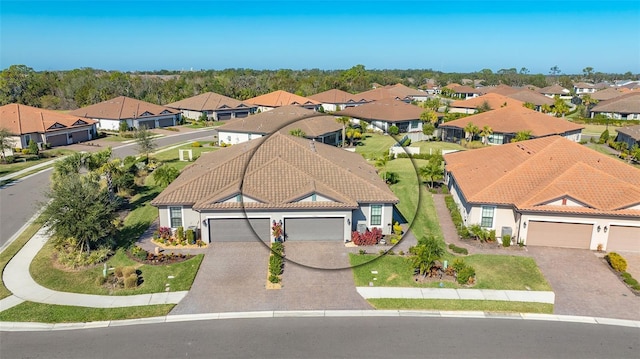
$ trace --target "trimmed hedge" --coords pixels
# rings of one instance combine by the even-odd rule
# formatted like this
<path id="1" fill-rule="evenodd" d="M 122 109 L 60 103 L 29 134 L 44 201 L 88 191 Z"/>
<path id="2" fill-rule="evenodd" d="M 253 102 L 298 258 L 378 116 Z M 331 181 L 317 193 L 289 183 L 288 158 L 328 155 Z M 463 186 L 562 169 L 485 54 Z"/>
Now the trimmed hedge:
<path id="1" fill-rule="evenodd" d="M 462 254 L 466 255 L 468 254 L 468 250 L 465 248 L 456 246 L 455 244 L 451 243 L 448 247 L 451 251 L 457 254 Z"/>
<path id="2" fill-rule="evenodd" d="M 620 272 L 626 272 L 627 267 L 627 263 L 625 259 L 620 255 L 618 253 L 612 252 L 605 256 L 605 258 L 610 265 L 615 271 Z"/>

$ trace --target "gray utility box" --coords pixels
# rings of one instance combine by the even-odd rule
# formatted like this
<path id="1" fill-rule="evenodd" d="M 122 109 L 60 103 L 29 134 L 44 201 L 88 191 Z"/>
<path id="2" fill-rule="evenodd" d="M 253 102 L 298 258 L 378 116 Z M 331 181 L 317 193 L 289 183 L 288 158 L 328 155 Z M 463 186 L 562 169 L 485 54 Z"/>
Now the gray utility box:
<path id="1" fill-rule="evenodd" d="M 357 222 L 357 226 L 356 230 L 360 233 L 365 233 L 367 230 L 366 220 L 361 220 Z"/>

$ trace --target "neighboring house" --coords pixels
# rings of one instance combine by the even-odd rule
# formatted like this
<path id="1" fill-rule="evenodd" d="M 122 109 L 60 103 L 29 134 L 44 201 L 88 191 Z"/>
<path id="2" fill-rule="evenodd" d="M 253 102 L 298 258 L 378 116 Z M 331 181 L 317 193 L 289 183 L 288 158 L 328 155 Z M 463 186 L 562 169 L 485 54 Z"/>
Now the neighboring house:
<path id="1" fill-rule="evenodd" d="M 165 105 L 167 107 L 173 108 L 181 111 L 183 117 L 198 120 L 203 114 L 206 115 L 208 120 L 215 121 L 223 121 L 235 118 L 243 118 L 248 116 L 256 111 L 257 107 L 252 105 L 248 105 L 238 100 L 212 92 L 208 92 Z"/>
<path id="2" fill-rule="evenodd" d="M 107 130 L 118 131 L 122 122 L 126 123 L 128 128 L 132 128 L 137 129 L 143 127 L 150 129 L 164 127 L 175 126 L 180 122 L 181 114 L 179 110 L 123 96 L 84 107 L 70 112 L 73 116 L 79 116 L 92 119 L 98 121 L 97 128 Z"/>
<path id="3" fill-rule="evenodd" d="M 608 88 L 601 90 L 600 90 L 596 92 L 591 95 L 591 98 L 600 101 L 604 101 L 612 99 L 623 95 L 623 93 L 613 88 L 608 87 Z"/>
<path id="4" fill-rule="evenodd" d="M 362 97 L 337 89 L 333 89 L 313 95 L 307 97 L 321 103 L 324 111 L 329 112 L 339 111 L 345 108 L 358 106 L 370 102 Z"/>
<path id="5" fill-rule="evenodd" d="M 480 96 L 481 92 L 479 89 L 474 88 L 464 85 L 450 84 L 444 87 L 451 89 L 454 97 L 461 99 L 467 99 L 476 97 Z"/>
<path id="6" fill-rule="evenodd" d="M 581 82 L 579 82 L 574 84 L 574 91 L 577 96 L 580 96 L 586 94 L 592 94 L 596 92 L 596 89 L 594 85 L 589 83 Z"/>
<path id="7" fill-rule="evenodd" d="M 520 131 L 530 131 L 533 138 L 559 135 L 578 143 L 581 138 L 581 133 L 583 126 L 520 106 L 509 106 L 502 108 L 478 114 L 443 123 L 439 126 L 443 141 L 454 142 L 467 137 L 464 128 L 471 122 L 481 130 L 487 125 L 494 131 L 487 139 L 489 144 L 499 145 L 509 143 Z M 479 134 L 475 134 L 474 139 L 479 138 Z"/>
<path id="8" fill-rule="evenodd" d="M 61 146 L 90 140 L 95 138 L 97 133 L 96 128 L 96 121 L 56 111 L 49 110 L 18 104 L 9 104 L 0 107 L 0 128 L 6 129 L 13 135 L 11 139 L 13 144 L 13 148 L 26 148 L 31 140 L 39 144 L 46 144 L 51 147 Z"/>
<path id="9" fill-rule="evenodd" d="M 271 110 L 278 107 L 290 105 L 295 105 L 316 111 L 321 107 L 321 102 L 287 92 L 288 91 L 279 90 L 273 92 L 245 100 L 244 102 L 258 107 L 258 111 L 263 112 Z"/>
<path id="10" fill-rule="evenodd" d="M 357 94 L 358 97 L 370 101 L 376 101 L 386 99 L 397 99 L 409 103 L 413 101 L 421 102 L 427 100 L 428 96 L 427 92 L 422 91 L 410 88 L 399 83 L 398 84 L 379 87 L 375 88 L 375 89 L 363 92 Z"/>
<path id="11" fill-rule="evenodd" d="M 482 96 L 483 95 L 490 93 L 494 93 L 499 94 L 505 96 L 515 93 L 521 90 L 520 88 L 516 88 L 503 84 L 499 84 L 501 85 L 493 86 L 489 86 L 483 87 L 479 89 L 479 90 Z"/>
<path id="12" fill-rule="evenodd" d="M 341 141 L 342 125 L 336 121 L 334 116 L 328 115 L 303 108 L 298 106 L 290 105 L 281 107 L 245 118 L 231 120 L 217 128 L 218 136 L 218 140 L 220 144 L 236 144 L 241 143 L 280 131 L 288 135 L 292 129 L 299 129 L 303 131 L 306 138 L 315 140 L 321 143 L 332 145 L 338 145 Z"/>
<path id="13" fill-rule="evenodd" d="M 522 89 L 514 93 L 509 94 L 506 96 L 523 102 L 524 103 L 529 103 L 533 104 L 536 111 L 541 111 L 542 107 L 546 105 L 553 107 L 555 102 L 554 99 L 550 98 L 532 90 L 528 89 Z"/>
<path id="14" fill-rule="evenodd" d="M 640 146 L 640 125 L 631 126 L 623 127 L 616 129 L 617 135 L 615 141 L 618 142 L 622 142 L 626 143 L 629 149 L 636 145 Z"/>
<path id="15" fill-rule="evenodd" d="M 571 99 L 571 95 L 569 90 L 561 86 L 556 84 L 556 85 L 549 86 L 538 90 L 538 92 L 548 97 L 553 98 L 556 96 L 558 96 L 563 99 Z"/>
<path id="16" fill-rule="evenodd" d="M 445 181 L 455 202 L 457 203 L 465 225 L 479 224 L 482 228 L 495 230 L 498 237 L 508 234 L 512 236 L 513 243 L 522 243 L 528 246 L 542 246 L 589 249 L 596 250 L 600 244 L 607 251 L 629 251 L 640 252 L 640 170 L 619 160 L 558 136 L 553 136 L 504 145 L 454 153 L 444 155 L 445 163 Z"/>
<path id="17" fill-rule="evenodd" d="M 360 123 L 360 119 L 366 121 L 372 129 L 387 133 L 390 126 L 396 125 L 401 132 L 422 132 L 422 122 L 419 117 L 425 110 L 424 108 L 391 98 L 387 98 L 381 100 L 375 101 L 359 106 L 345 109 L 341 111 L 334 113 L 334 115 L 351 117 L 355 123 Z"/>
<path id="18" fill-rule="evenodd" d="M 495 93 L 488 93 L 484 95 L 464 100 L 460 100 L 454 101 L 449 104 L 449 112 L 452 113 L 474 114 L 478 112 L 477 109 L 480 108 L 486 104 L 492 110 L 508 106 L 518 106 L 522 107 L 524 103 L 518 100 Z"/>
<path id="19" fill-rule="evenodd" d="M 347 242 L 360 223 L 369 228 L 380 228 L 384 234 L 392 233 L 394 205 L 399 201 L 375 170 L 361 155 L 305 139 L 276 132 L 271 136 L 250 141 L 240 146 L 233 146 L 204 154 L 153 200 L 151 204 L 159 208 L 160 225 L 175 229 L 181 226 L 185 228 L 192 227 L 201 229 L 201 237 L 204 242 L 251 241 L 261 240 L 267 243 L 274 240 L 271 228 L 274 223 L 283 223 L 286 241 L 328 241 Z"/>
<path id="20" fill-rule="evenodd" d="M 609 118 L 620 120 L 640 120 L 640 91 L 638 92 L 633 92 L 604 101 L 600 102 L 590 110 L 592 119 L 596 114 L 601 114 Z"/>

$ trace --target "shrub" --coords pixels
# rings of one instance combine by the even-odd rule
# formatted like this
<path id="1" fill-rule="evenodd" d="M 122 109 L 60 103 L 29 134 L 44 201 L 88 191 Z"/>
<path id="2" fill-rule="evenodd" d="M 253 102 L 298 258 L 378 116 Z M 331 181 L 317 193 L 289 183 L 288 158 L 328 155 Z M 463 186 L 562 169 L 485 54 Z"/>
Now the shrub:
<path id="1" fill-rule="evenodd" d="M 134 288 L 137 286 L 138 280 L 138 276 L 134 273 L 124 278 L 124 287 L 127 288 Z"/>
<path id="2" fill-rule="evenodd" d="M 10 164 L 15 162 L 15 157 L 13 156 L 6 156 L 5 159 L 5 163 Z"/>
<path id="3" fill-rule="evenodd" d="M 276 284 L 274 283 L 278 283 L 280 282 L 280 278 L 276 275 L 271 274 L 268 279 L 269 281 L 270 282 Z"/>
<path id="4" fill-rule="evenodd" d="M 610 136 L 609 133 L 608 129 L 605 129 L 601 134 L 598 141 L 599 144 L 603 144 L 607 142 L 608 141 Z"/>
<path id="5" fill-rule="evenodd" d="M 107 278 L 101 275 L 100 275 L 96 278 L 96 282 L 95 282 L 97 286 L 101 286 L 105 284 L 107 282 Z"/>
<path id="6" fill-rule="evenodd" d="M 612 252 L 605 256 L 605 258 L 612 268 L 618 272 L 626 272 L 627 267 L 627 263 L 625 259 L 620 255 L 618 253 Z"/>
<path id="7" fill-rule="evenodd" d="M 474 268 L 470 266 L 466 266 L 459 271 L 457 271 L 457 280 L 459 284 L 471 284 L 476 273 Z"/>
<path id="8" fill-rule="evenodd" d="M 456 245 L 452 243 L 448 246 L 450 250 L 457 254 L 462 254 L 466 255 L 468 254 L 468 250 L 465 248 L 456 246 Z"/>
<path id="9" fill-rule="evenodd" d="M 123 273 L 122 269 L 124 268 L 120 267 L 116 267 L 114 271 L 114 274 L 115 276 L 120 278 L 123 277 Z"/>
<path id="10" fill-rule="evenodd" d="M 30 140 L 28 144 L 28 148 L 29 152 L 28 153 L 32 155 L 38 155 L 39 153 L 39 149 L 37 144 L 34 140 Z"/>
<path id="11" fill-rule="evenodd" d="M 352 232 L 352 242 L 357 245 L 374 245 L 378 243 L 382 237 L 382 230 L 378 228 L 373 228 L 363 233 L 360 233 L 356 231 Z"/>
<path id="12" fill-rule="evenodd" d="M 136 274 L 136 270 L 135 267 L 132 266 L 122 267 L 122 276 L 126 278 L 131 276 L 132 274 Z"/>
<path id="13" fill-rule="evenodd" d="M 403 250 L 399 250 L 398 253 L 399 256 L 404 256 L 405 252 Z"/>
<path id="14" fill-rule="evenodd" d="M 502 238 L 502 246 L 505 247 L 509 247 L 511 244 L 511 235 L 503 235 Z"/>
<path id="15" fill-rule="evenodd" d="M 176 239 L 178 242 L 182 242 L 184 239 L 184 228 L 181 226 L 179 226 L 176 230 Z"/>
<path id="16" fill-rule="evenodd" d="M 395 252 L 391 249 L 386 253 L 389 255 L 395 255 Z"/>
<path id="17" fill-rule="evenodd" d="M 411 142 L 411 139 L 410 138 L 406 138 L 401 145 L 404 147 L 406 147 L 410 146 Z"/>
<path id="18" fill-rule="evenodd" d="M 398 135 L 399 131 L 399 128 L 397 126 L 393 125 L 388 128 L 388 134 L 393 135 Z"/>
<path id="19" fill-rule="evenodd" d="M 158 231 L 160 238 L 165 239 L 165 240 L 170 238 L 171 234 L 171 228 L 167 227 L 160 227 Z"/>
<path id="20" fill-rule="evenodd" d="M 401 235 L 403 232 L 402 226 L 397 222 L 395 222 L 393 226 L 393 230 L 394 234 L 399 235 Z"/>
<path id="21" fill-rule="evenodd" d="M 365 249 L 360 249 L 359 252 L 360 255 L 365 255 L 367 253 Z"/>
<path id="22" fill-rule="evenodd" d="M 202 147 L 202 145 L 200 143 L 196 141 L 197 142 L 194 142 L 190 145 L 193 147 Z"/>
<path id="23" fill-rule="evenodd" d="M 281 256 L 284 252 L 284 244 L 280 242 L 273 242 L 271 246 L 273 252 Z"/>
<path id="24" fill-rule="evenodd" d="M 133 246 L 131 249 L 131 255 L 138 259 L 138 260 L 145 261 L 148 255 L 148 252 L 142 248 L 137 246 Z"/>
<path id="25" fill-rule="evenodd" d="M 466 268 L 466 264 L 463 259 L 459 258 L 457 258 L 452 262 L 451 267 L 457 272 L 461 271 L 465 266 Z"/>
<path id="26" fill-rule="evenodd" d="M 281 274 L 282 274 L 283 264 L 283 260 L 281 256 L 277 255 L 271 255 L 269 261 L 269 270 L 270 274 L 277 276 Z"/>
<path id="27" fill-rule="evenodd" d="M 195 232 L 191 229 L 187 229 L 186 233 L 185 234 L 187 243 L 191 245 L 195 244 Z"/>

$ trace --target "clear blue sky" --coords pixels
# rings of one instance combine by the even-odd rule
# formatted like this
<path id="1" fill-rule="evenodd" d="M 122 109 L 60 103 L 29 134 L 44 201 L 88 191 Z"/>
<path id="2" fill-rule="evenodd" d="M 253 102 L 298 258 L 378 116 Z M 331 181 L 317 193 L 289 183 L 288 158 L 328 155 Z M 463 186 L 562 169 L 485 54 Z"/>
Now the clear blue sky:
<path id="1" fill-rule="evenodd" d="M 470 72 L 488 68 L 496 71 L 502 68 L 527 68 L 533 73 L 547 74 L 552 66 L 557 65 L 563 73 L 580 73 L 587 65 L 601 72 L 640 72 L 640 1 L 574 0 L 546 1 L 416 1 L 161 1 L 0 1 L 0 67 L 5 68 L 13 64 L 23 64 L 38 70 L 63 70 L 84 67 L 112 70 L 158 70 L 246 68 L 261 69 L 346 69 L 361 63 L 368 69 L 430 68 L 447 72 Z"/>

